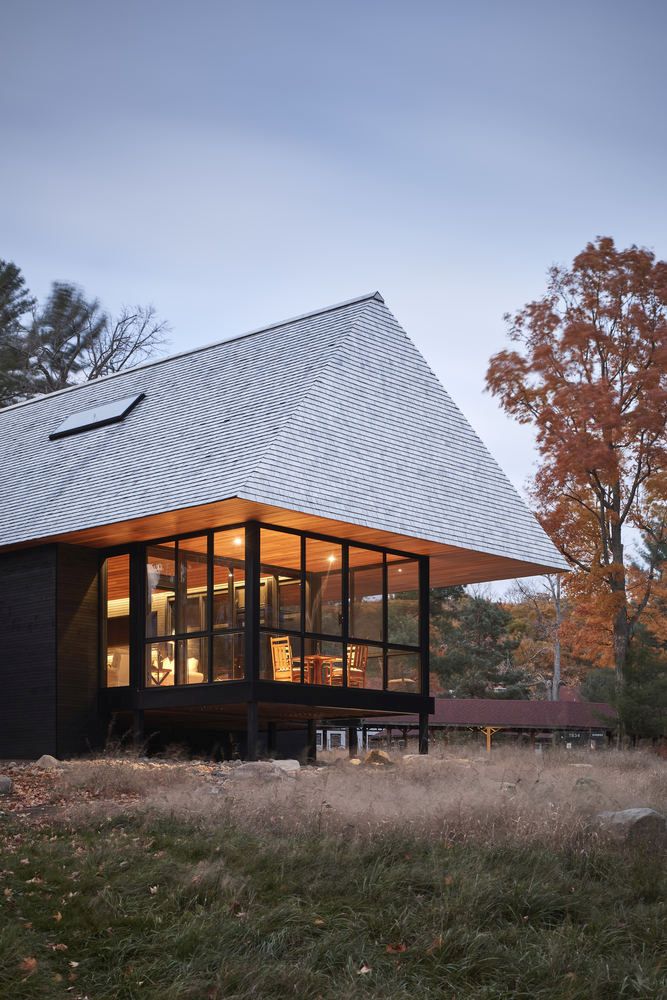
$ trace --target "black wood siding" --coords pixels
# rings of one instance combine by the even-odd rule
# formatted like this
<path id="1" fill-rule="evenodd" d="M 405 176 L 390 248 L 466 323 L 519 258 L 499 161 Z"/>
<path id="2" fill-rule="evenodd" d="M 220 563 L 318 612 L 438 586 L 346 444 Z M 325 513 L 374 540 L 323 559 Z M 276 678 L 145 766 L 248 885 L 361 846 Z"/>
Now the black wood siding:
<path id="1" fill-rule="evenodd" d="M 98 554 L 96 550 L 61 544 L 58 549 L 57 612 L 58 665 L 57 670 L 57 756 L 64 757 L 83 752 L 99 746 L 103 738 L 98 714 L 99 670 L 98 644 L 99 638 L 99 623 Z"/>
<path id="2" fill-rule="evenodd" d="M 35 758 L 45 753 L 56 754 L 56 597 L 57 551 L 54 545 L 0 555 L 0 758 Z"/>

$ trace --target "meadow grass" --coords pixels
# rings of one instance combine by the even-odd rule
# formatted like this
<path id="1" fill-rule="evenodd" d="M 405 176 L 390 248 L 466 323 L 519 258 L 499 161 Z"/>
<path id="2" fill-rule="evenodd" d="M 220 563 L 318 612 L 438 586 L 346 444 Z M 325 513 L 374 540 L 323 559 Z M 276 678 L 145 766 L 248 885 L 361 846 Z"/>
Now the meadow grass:
<path id="1" fill-rule="evenodd" d="M 572 768 L 573 758 L 536 761 L 529 754 L 515 754 L 493 760 L 408 762 L 377 769 L 350 766 L 344 761 L 280 781 L 224 782 L 217 770 L 110 760 L 74 763 L 52 781 L 45 812 L 7 814 L 2 818 L 0 988 L 2 998 L 75 997 L 93 1000 L 257 998 L 505 998 L 589 1000 L 667 997 L 665 857 L 653 848 L 605 841 L 592 821 L 596 808 L 639 804 L 665 808 L 665 763 L 639 755 L 604 755 L 590 768 Z"/>

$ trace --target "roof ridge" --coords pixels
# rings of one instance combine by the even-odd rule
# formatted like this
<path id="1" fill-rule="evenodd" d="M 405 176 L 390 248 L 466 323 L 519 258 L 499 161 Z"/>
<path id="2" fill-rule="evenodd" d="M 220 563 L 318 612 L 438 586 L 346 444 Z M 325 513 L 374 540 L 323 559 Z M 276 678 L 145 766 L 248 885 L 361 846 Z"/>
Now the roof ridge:
<path id="1" fill-rule="evenodd" d="M 326 359 L 319 368 L 298 401 L 281 423 L 264 449 L 253 470 L 246 478 L 244 483 L 239 489 L 239 496 L 243 497 L 243 492 L 252 481 L 261 467 L 270 449 L 278 440 L 292 420 L 296 417 L 307 401 L 316 387 L 319 386 L 326 372 L 329 368 L 343 343 L 351 337 L 367 309 L 362 309 L 344 331 L 340 333 Z M 357 303 L 366 299 L 370 302 L 375 300 L 385 306 L 385 302 L 378 292 L 374 295 L 353 301 Z"/>
<path id="2" fill-rule="evenodd" d="M 139 365 L 47 393 L 35 396 L 4 407 L 0 407 L 0 414 L 36 403 L 80 389 L 87 386 L 103 383 L 130 373 L 141 371 L 171 361 L 186 357 L 229 344 L 263 333 L 282 328 L 291 324 L 341 309 L 366 301 L 374 300 L 384 303 L 384 298 L 378 290 L 353 298 L 250 330 L 244 333 L 155 359 Z"/>
<path id="3" fill-rule="evenodd" d="M 265 459 L 271 448 L 280 437 L 288 425 L 296 416 L 315 387 L 320 384 L 323 376 L 329 367 L 343 342 L 351 335 L 366 309 L 362 309 L 345 329 L 339 333 L 333 342 L 325 360 L 321 362 L 307 386 L 294 405 L 284 417 L 264 447 L 254 466 L 253 470 L 245 478 L 245 482 L 240 486 L 238 495 L 242 496 L 247 484 L 251 483 Z M 344 305 L 352 305 L 367 301 L 378 301 L 384 304 L 384 300 L 378 291 L 372 295 L 349 301 Z"/>

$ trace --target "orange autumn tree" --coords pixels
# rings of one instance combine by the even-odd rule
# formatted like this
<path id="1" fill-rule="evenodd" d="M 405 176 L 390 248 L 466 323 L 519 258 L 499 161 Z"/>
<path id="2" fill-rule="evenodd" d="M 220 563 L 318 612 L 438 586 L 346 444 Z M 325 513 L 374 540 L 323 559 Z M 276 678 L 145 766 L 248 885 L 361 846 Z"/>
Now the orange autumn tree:
<path id="1" fill-rule="evenodd" d="M 602 237 L 587 245 L 568 268 L 555 265 L 549 272 L 546 294 L 506 319 L 514 347 L 492 356 L 487 374 L 487 387 L 510 415 L 535 428 L 540 462 L 532 493 L 542 523 L 575 570 L 567 588 L 580 601 L 600 635 L 607 633 L 618 684 L 622 684 L 632 633 L 649 600 L 655 574 L 647 569 L 642 582 L 628 580 L 627 532 L 632 526 L 645 534 L 651 528 L 656 492 L 667 467 L 667 264 L 645 248 L 617 249 L 611 238 Z"/>

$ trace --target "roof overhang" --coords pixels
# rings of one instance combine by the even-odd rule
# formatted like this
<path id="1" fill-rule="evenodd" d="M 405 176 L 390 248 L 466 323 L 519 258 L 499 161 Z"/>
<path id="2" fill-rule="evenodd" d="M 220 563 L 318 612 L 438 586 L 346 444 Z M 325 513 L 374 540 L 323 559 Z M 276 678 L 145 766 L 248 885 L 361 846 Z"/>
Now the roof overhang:
<path id="1" fill-rule="evenodd" d="M 430 586 L 447 586 L 487 582 L 560 572 L 561 568 L 534 562 L 518 560 L 492 553 L 463 548 L 361 524 L 346 522 L 236 497 L 232 497 L 218 502 L 178 509 L 44 537 L 20 544 L 0 548 L 0 552 L 50 543 L 66 543 L 98 548 L 109 548 L 242 523 L 251 520 L 384 547 L 412 554 L 431 556 Z"/>

